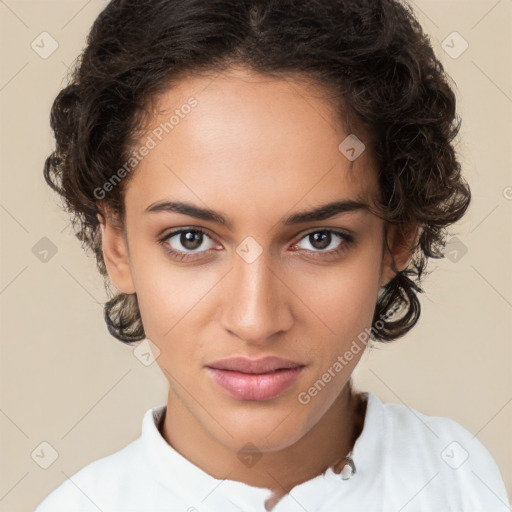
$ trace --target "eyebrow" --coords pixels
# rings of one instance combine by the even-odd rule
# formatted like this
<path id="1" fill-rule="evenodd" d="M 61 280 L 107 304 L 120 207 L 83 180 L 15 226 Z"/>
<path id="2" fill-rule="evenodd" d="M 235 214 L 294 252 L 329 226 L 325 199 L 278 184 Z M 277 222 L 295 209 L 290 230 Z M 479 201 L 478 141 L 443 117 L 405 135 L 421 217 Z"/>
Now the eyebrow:
<path id="1" fill-rule="evenodd" d="M 353 200 L 341 200 L 322 205 L 313 209 L 292 214 L 283 220 L 282 224 L 287 226 L 328 219 L 335 216 L 346 213 L 361 210 L 368 210 L 368 205 L 364 202 Z M 208 208 L 201 208 L 188 203 L 171 201 L 162 201 L 151 204 L 146 208 L 145 213 L 165 212 L 181 214 L 207 221 L 214 222 L 232 229 L 232 223 L 220 213 Z"/>

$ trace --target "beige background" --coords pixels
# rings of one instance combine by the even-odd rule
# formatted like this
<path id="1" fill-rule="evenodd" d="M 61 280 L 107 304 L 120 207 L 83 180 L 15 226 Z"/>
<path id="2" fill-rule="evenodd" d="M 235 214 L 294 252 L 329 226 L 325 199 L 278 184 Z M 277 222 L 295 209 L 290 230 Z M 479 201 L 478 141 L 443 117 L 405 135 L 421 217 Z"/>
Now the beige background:
<path id="1" fill-rule="evenodd" d="M 139 435 L 142 416 L 147 409 L 166 401 L 166 382 L 155 364 L 146 368 L 134 355 L 133 350 L 110 337 L 102 320 L 103 288 L 92 258 L 85 257 L 71 231 L 66 215 L 57 206 L 57 197 L 43 184 L 42 163 L 53 147 L 48 121 L 51 103 L 64 82 L 67 69 L 82 49 L 87 31 L 106 1 L 4 1 L 0 2 L 1 65 L 0 70 L 0 136 L 1 152 L 0 227 L 1 231 L 0 300 L 1 322 L 0 351 L 0 511 L 29 511 L 66 478 L 90 462 L 123 447 Z M 468 214 L 451 232 L 459 239 L 452 248 L 468 250 L 456 263 L 446 259 L 431 264 L 434 273 L 426 279 L 419 325 L 402 340 L 367 353 L 357 369 L 356 382 L 361 389 L 374 390 L 384 401 L 403 403 L 429 415 L 450 416 L 483 441 L 497 461 L 512 497 L 512 374 L 511 370 L 512 286 L 510 255 L 512 251 L 512 138 L 512 41 L 511 37 L 512 1 L 417 1 L 414 5 L 434 47 L 456 83 L 463 124 L 459 146 L 460 157 L 475 198 Z M 43 30 L 49 32 L 60 47 L 44 60 L 30 46 Z M 443 51 L 442 42 L 456 30 L 470 45 L 456 60 Z M 58 451 L 58 459 L 44 470 L 30 456 L 45 441 Z M 43 263 L 37 256 L 37 244 L 44 236 L 51 240 L 58 252 Z"/>

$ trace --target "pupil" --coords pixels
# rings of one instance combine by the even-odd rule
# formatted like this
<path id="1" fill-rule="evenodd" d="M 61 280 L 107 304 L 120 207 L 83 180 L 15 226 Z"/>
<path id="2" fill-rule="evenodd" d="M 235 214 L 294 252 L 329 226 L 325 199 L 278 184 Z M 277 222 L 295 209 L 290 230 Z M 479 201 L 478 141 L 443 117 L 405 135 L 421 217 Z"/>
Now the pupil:
<path id="1" fill-rule="evenodd" d="M 309 237 L 313 239 L 312 244 L 316 249 L 324 249 L 330 245 L 331 241 L 331 233 L 327 232 L 320 232 L 309 235 L 311 236 Z"/>
<path id="2" fill-rule="evenodd" d="M 185 232 L 181 234 L 181 238 L 180 243 L 186 248 L 190 250 L 196 249 L 201 246 L 202 241 L 202 237 L 201 233 L 194 231 L 188 231 L 190 232 Z"/>

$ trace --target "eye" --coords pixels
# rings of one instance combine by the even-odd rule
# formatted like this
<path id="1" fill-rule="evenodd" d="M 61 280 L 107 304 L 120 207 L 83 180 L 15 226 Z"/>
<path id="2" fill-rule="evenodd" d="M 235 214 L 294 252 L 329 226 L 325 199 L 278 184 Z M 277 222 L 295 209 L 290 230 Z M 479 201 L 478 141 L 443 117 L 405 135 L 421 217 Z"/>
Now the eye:
<path id="1" fill-rule="evenodd" d="M 213 239 L 202 230 L 194 228 L 185 228 L 169 233 L 159 241 L 163 246 L 165 250 L 173 256 L 181 260 L 191 257 L 198 253 L 203 253 L 216 247 L 215 246 Z"/>
<path id="2" fill-rule="evenodd" d="M 211 250 L 216 250 L 217 247 L 214 240 L 204 230 L 197 228 L 181 228 L 181 229 L 168 233 L 158 241 L 164 249 L 171 257 L 180 261 L 200 258 Z M 347 233 L 341 231 L 325 229 L 321 230 L 317 230 L 306 234 L 293 247 L 311 254 L 315 257 L 335 256 L 349 249 L 350 245 L 354 242 L 353 236 Z M 300 246 L 305 243 L 306 247 Z"/>
<path id="3" fill-rule="evenodd" d="M 347 249 L 353 243 L 353 237 L 347 233 L 331 230 L 317 230 L 306 234 L 296 246 L 310 252 L 322 254 L 337 254 Z M 301 247 L 302 242 L 307 242 Z"/>

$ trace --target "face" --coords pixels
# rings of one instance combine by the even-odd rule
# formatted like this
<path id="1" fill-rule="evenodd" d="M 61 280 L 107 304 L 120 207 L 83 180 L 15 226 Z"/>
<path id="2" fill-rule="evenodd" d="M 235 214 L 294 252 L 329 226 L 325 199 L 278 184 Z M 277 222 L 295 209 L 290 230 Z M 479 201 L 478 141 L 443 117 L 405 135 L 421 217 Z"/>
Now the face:
<path id="1" fill-rule="evenodd" d="M 318 87 L 295 81 L 269 79 L 245 70 L 232 70 L 215 78 L 191 77 L 160 97 L 158 112 L 140 143 L 151 148 L 139 163 L 125 189 L 126 241 L 111 223 L 103 224 L 104 253 L 109 273 L 116 287 L 127 294 L 136 292 L 146 335 L 160 351 L 157 362 L 170 384 L 170 402 L 183 409 L 209 437 L 237 451 L 248 439 L 262 451 L 280 450 L 300 440 L 325 416 L 346 384 L 364 350 L 354 351 L 351 360 L 339 360 L 371 324 L 379 290 L 392 276 L 383 247 L 384 222 L 364 208 L 378 196 L 377 172 L 366 150 L 352 164 L 339 147 L 349 134 L 337 123 L 335 111 Z M 309 392 L 327 371 L 332 377 L 315 391 Z M 172 129 L 162 130 L 162 125 L 178 110 Z M 321 210 L 325 205 L 348 202 L 349 207 Z"/>

